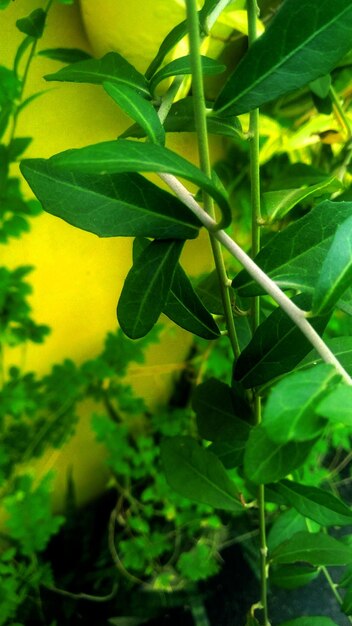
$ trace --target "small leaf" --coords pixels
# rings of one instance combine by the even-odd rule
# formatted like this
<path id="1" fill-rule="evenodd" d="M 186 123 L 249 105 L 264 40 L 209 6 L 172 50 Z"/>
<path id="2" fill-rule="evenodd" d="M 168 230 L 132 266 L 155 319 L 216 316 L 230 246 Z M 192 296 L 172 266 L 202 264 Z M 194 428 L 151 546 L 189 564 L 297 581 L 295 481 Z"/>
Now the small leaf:
<path id="1" fill-rule="evenodd" d="M 136 70 L 129 62 L 116 52 L 110 52 L 100 59 L 93 58 L 69 65 L 52 74 L 46 75 L 44 78 L 49 81 L 57 81 L 81 83 L 103 84 L 104 82 L 121 83 L 133 89 L 137 89 L 144 97 L 151 98 L 145 77 Z"/>
<path id="2" fill-rule="evenodd" d="M 321 415 L 330 420 L 331 422 L 343 424 L 349 427 L 352 427 L 352 386 L 342 383 L 336 386 L 332 391 L 317 404 L 316 410 L 317 414 Z"/>
<path id="3" fill-rule="evenodd" d="M 322 364 L 303 372 L 294 372 L 288 375 L 273 387 L 266 403 L 263 414 L 263 425 L 269 438 L 278 443 L 285 443 L 289 441 L 304 441 L 312 439 L 319 435 L 326 424 L 316 412 L 316 405 L 330 390 L 333 384 L 341 378 L 336 374 L 336 370 L 332 365 Z"/>
<path id="4" fill-rule="evenodd" d="M 331 87 L 331 77 L 329 73 L 328 75 L 318 78 L 310 83 L 309 86 L 312 92 L 321 99 L 325 99 L 328 95 Z"/>
<path id="5" fill-rule="evenodd" d="M 8 154 L 10 162 L 13 162 L 25 151 L 32 141 L 32 137 L 16 137 L 12 139 L 12 140 L 9 146 Z"/>
<path id="6" fill-rule="evenodd" d="M 347 615 L 352 615 L 352 588 L 348 588 L 344 596 L 343 601 L 341 608 L 342 611 Z"/>
<path id="7" fill-rule="evenodd" d="M 76 48 L 46 48 L 48 49 L 43 49 L 38 52 L 38 56 L 43 56 L 47 58 L 65 63 L 75 63 L 87 60 L 93 57 L 87 52 L 83 50 Z"/>
<path id="8" fill-rule="evenodd" d="M 231 221 L 231 210 L 227 199 L 217 186 L 194 165 L 176 153 L 162 146 L 120 139 L 116 141 L 110 141 L 92 145 L 83 148 L 65 151 L 50 158 L 50 162 L 56 167 L 66 169 L 73 173 L 98 174 L 130 172 L 162 172 L 176 175 L 192 182 L 202 188 L 216 200 L 223 214 L 221 228 L 229 225 Z"/>
<path id="9" fill-rule="evenodd" d="M 239 500 L 239 495 L 235 486 L 228 476 L 223 466 L 216 456 L 198 444 L 191 437 L 176 437 L 163 441 L 161 447 L 161 456 L 167 480 L 171 487 L 186 498 L 221 509 L 237 512 L 242 512 L 243 508 Z"/>
<path id="10" fill-rule="evenodd" d="M 312 441 L 300 443 L 294 442 L 290 442 L 286 444 L 276 444 L 269 439 L 262 425 L 252 428 L 245 450 L 244 461 L 244 468 L 245 474 L 249 481 L 256 484 L 264 484 L 274 482 L 286 476 L 305 462 L 312 449 Z"/>
<path id="11" fill-rule="evenodd" d="M 143 128 L 146 134 L 153 143 L 165 144 L 165 132 L 156 111 L 151 103 L 141 96 L 136 91 L 121 83 L 120 84 L 104 82 L 103 86 L 105 90 L 111 97 L 127 115 L 137 122 L 140 127 Z"/>
<path id="12" fill-rule="evenodd" d="M 157 321 L 164 307 L 175 270 L 184 242 L 177 240 L 171 240 L 165 241 L 155 240 L 139 255 L 127 276 L 121 293 L 117 309 L 117 315 L 119 323 L 124 333 L 132 339 L 137 339 L 146 335 L 152 328 Z"/>
<path id="13" fill-rule="evenodd" d="M 342 526 L 351 525 L 352 521 L 352 510 L 342 501 L 327 491 L 313 486 L 309 486 L 297 483 L 293 481 L 283 480 L 269 487 L 280 495 L 288 505 L 292 506 L 303 516 L 315 521 L 322 526 Z"/>
<path id="14" fill-rule="evenodd" d="M 350 33 L 352 26 L 352 7 L 349 0 L 334 0 L 334 3 L 318 0 L 306 0 L 303 4 L 293 0 L 286 0 L 282 5 L 265 32 L 250 48 L 225 85 L 215 103 L 215 109 L 221 111 L 222 115 L 245 113 L 263 104 L 303 86 L 328 73 L 343 56 L 349 51 L 351 46 Z M 307 19 L 308 14 L 313 19 Z"/>
<path id="15" fill-rule="evenodd" d="M 333 308 L 347 288 L 351 285 L 352 281 L 352 215 L 339 226 L 332 241 L 331 246 L 323 262 L 314 293 L 312 310 L 314 314 L 323 314 Z"/>
<path id="16" fill-rule="evenodd" d="M 21 161 L 21 170 L 23 175 L 47 212 L 63 219 L 74 226 L 93 233 L 101 237 L 126 236 L 142 236 L 166 239 L 173 238 L 192 238 L 197 236 L 199 227 L 197 220 L 178 199 L 150 182 L 139 174 L 90 175 L 67 172 L 57 168 L 49 161 L 38 159 Z"/>
<path id="17" fill-rule="evenodd" d="M 163 67 L 157 72 L 154 75 L 149 84 L 150 90 L 153 94 L 155 92 L 156 88 L 160 82 L 170 77 L 186 75 L 192 74 L 191 60 L 190 55 L 180 57 L 172 61 Z M 226 67 L 213 59 L 205 56 L 201 56 L 202 70 L 203 75 L 216 75 L 225 71 Z"/>
<path id="18" fill-rule="evenodd" d="M 280 626 L 339 626 L 334 621 L 327 617 L 321 616 L 313 616 L 311 617 L 302 617 L 291 620 L 285 622 L 280 624 Z"/>
<path id="19" fill-rule="evenodd" d="M 164 60 L 167 55 L 187 33 L 187 27 L 186 20 L 185 20 L 178 24 L 170 31 L 162 42 L 160 46 L 157 54 L 150 64 L 145 73 L 145 75 L 148 80 L 152 78 L 155 73 L 162 64 Z"/>
<path id="20" fill-rule="evenodd" d="M 252 339 L 242 352 L 236 362 L 234 370 L 234 378 L 242 383 L 246 388 L 262 385 L 278 377 L 294 368 L 311 349 L 310 343 L 295 324 L 281 308 L 276 308 L 260 325 L 254 334 Z M 329 316 L 310 318 L 311 324 L 319 334 L 322 334 L 328 322 Z M 310 306 L 311 298 L 304 293 L 291 299 L 304 310 Z"/>
<path id="21" fill-rule="evenodd" d="M 287 589 L 295 589 L 308 584 L 315 579 L 319 575 L 319 571 L 311 566 L 307 565 L 283 565 L 276 568 L 272 568 L 270 571 L 270 582 L 280 588 Z"/>
<path id="22" fill-rule="evenodd" d="M 18 19 L 16 23 L 17 28 L 23 33 L 32 37 L 38 39 L 42 37 L 45 25 L 46 17 L 46 13 L 43 9 L 39 8 L 31 12 L 29 16 L 24 18 Z"/>
<path id="23" fill-rule="evenodd" d="M 276 548 L 269 557 L 272 562 L 277 564 L 292 563 L 303 561 L 315 566 L 319 566 L 324 565 L 329 566 L 346 565 L 352 563 L 352 548 L 347 545 L 324 533 L 311 533 L 302 531 L 296 534 L 291 538 Z"/>
<path id="24" fill-rule="evenodd" d="M 281 287 L 306 291 L 312 293 L 315 287 L 323 263 L 329 249 L 338 226 L 352 215 L 352 202 L 334 202 L 327 200 L 318 205 L 306 215 L 276 234 L 255 258 L 255 262 Z M 251 296 L 263 294 L 263 290 L 244 269 L 234 278 L 233 285 L 240 296 Z"/>

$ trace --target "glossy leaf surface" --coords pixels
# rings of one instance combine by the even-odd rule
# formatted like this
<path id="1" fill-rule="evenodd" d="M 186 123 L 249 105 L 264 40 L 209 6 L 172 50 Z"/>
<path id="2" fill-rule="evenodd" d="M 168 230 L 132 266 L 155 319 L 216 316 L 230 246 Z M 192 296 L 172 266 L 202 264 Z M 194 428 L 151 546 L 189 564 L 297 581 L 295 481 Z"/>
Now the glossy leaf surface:
<path id="1" fill-rule="evenodd" d="M 239 495 L 233 483 L 228 476 L 223 466 L 214 454 L 202 447 L 193 439 L 189 437 L 174 437 L 163 442 L 161 448 L 162 460 L 167 480 L 171 487 L 186 498 L 221 509 L 239 512 L 243 510 L 242 506 L 239 501 Z"/>
<path id="2" fill-rule="evenodd" d="M 178 240 L 169 240 L 165 241 L 155 240 L 149 244 L 138 257 L 130 270 L 124 283 L 117 307 L 117 315 L 119 323 L 124 333 L 132 339 L 137 339 L 146 335 L 157 321 L 164 307 L 172 281 L 176 266 L 184 243 Z"/>
<path id="3" fill-rule="evenodd" d="M 326 490 L 311 486 L 304 485 L 293 481 L 283 480 L 269 487 L 280 494 L 287 504 L 294 507 L 302 516 L 312 519 L 322 526 L 344 526 L 352 524 L 352 509 L 342 501 Z"/>
<path id="4" fill-rule="evenodd" d="M 101 237 L 126 236 L 142 236 L 164 238 L 192 238 L 197 236 L 199 226 L 196 219 L 178 199 L 157 187 L 139 174 L 92 175 L 73 173 L 56 168 L 52 162 L 40 159 L 22 161 L 21 170 L 25 178 L 47 212 L 63 219 L 74 226 L 93 233 Z"/>
<path id="5" fill-rule="evenodd" d="M 329 566 L 346 565 L 352 563 L 352 548 L 328 535 L 321 533 L 300 532 L 276 548 L 269 557 L 271 561 L 278 564 L 287 563 L 292 563 L 300 561 L 309 563 L 315 566 L 324 565 Z"/>
<path id="6" fill-rule="evenodd" d="M 106 91 L 111 97 L 127 115 L 137 122 L 140 127 L 144 129 L 145 133 L 152 142 L 161 144 L 165 144 L 165 132 L 156 111 L 151 103 L 134 90 L 127 86 L 121 83 L 116 83 L 104 82 L 103 86 Z"/>
<path id="7" fill-rule="evenodd" d="M 255 262 L 281 287 L 313 292 L 323 263 L 327 254 L 338 226 L 352 215 L 352 202 L 332 202 L 328 200 L 321 203 L 306 215 L 276 234 L 255 258 Z M 243 270 L 234 278 L 233 285 L 241 296 L 250 296 L 263 294 L 263 289 Z"/>
<path id="8" fill-rule="evenodd" d="M 222 115 L 245 113 L 263 104 L 303 86 L 329 72 L 335 65 L 351 48 L 352 8 L 350 0 L 307 0 L 303 3 L 292 0 L 286 0 L 282 5 L 265 32 L 250 48 L 223 88 L 215 104 L 215 109 L 221 111 Z"/>
<path id="9" fill-rule="evenodd" d="M 278 443 L 285 443 L 289 441 L 305 441 L 315 438 L 322 430 L 327 423 L 316 414 L 316 405 L 329 391 L 333 383 L 339 381 L 340 377 L 336 373 L 335 369 L 332 365 L 322 364 L 303 372 L 294 372 L 288 375 L 273 387 L 269 396 L 263 412 L 263 425 L 269 438 Z"/>
<path id="10" fill-rule="evenodd" d="M 227 199 L 222 191 L 194 165 L 176 153 L 164 147 L 147 143 L 141 143 L 122 139 L 115 141 L 109 141 L 91 145 L 83 148 L 65 151 L 54 156 L 50 160 L 55 166 L 74 172 L 92 174 L 132 172 L 150 172 L 167 173 L 184 178 L 199 186 L 213 197 L 217 202 L 223 214 L 222 227 L 228 226 L 231 221 L 231 211 Z"/>

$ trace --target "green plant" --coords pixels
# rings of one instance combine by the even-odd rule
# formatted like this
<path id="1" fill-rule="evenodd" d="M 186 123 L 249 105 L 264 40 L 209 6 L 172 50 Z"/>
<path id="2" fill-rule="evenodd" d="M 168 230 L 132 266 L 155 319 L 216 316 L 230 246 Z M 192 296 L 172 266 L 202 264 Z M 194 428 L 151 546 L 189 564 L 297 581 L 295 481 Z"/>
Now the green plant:
<path id="1" fill-rule="evenodd" d="M 267 580 L 298 586 L 319 575 L 326 577 L 336 598 L 347 615 L 351 615 L 349 571 L 339 584 L 347 590 L 344 599 L 331 580 L 328 565 L 352 565 L 352 552 L 348 540 L 336 540 L 327 529 L 350 524 L 352 516 L 349 506 L 323 486 L 331 477 L 322 470 L 318 478 L 311 469 L 333 440 L 339 443 L 338 426 L 351 426 L 351 338 L 340 335 L 342 327 L 350 331 L 351 297 L 352 204 L 349 199 L 351 144 L 351 118 L 341 100 L 341 92 L 349 98 L 347 73 L 351 66 L 349 30 L 352 20 L 352 9 L 348 0 L 330 2 L 285 0 L 263 35 L 256 40 L 256 1 L 247 0 L 250 47 L 213 102 L 204 102 L 203 75 L 223 71 L 220 63 L 200 56 L 200 40 L 229 2 L 206 0 L 198 13 L 194 0 L 187 0 L 187 20 L 170 32 L 144 76 L 119 55 L 111 52 L 101 60 L 91 59 L 69 65 L 47 79 L 99 83 L 135 123 L 120 139 L 58 154 L 50 159 L 23 160 L 21 171 L 46 210 L 76 226 L 102 236 L 135 236 L 133 265 L 127 276 L 117 309 L 119 325 L 130 339 L 142 338 L 152 330 L 162 312 L 186 330 L 206 340 L 216 341 L 222 333 L 228 336 L 234 364 L 231 382 L 210 378 L 197 387 L 192 404 L 197 417 L 198 437 L 191 436 L 180 420 L 175 435 L 163 440 L 161 454 L 168 483 L 186 499 L 244 516 L 254 508 L 258 511 L 259 542 L 258 555 L 262 595 L 247 616 L 247 626 L 268 625 Z M 156 447 L 145 435 L 125 448 L 129 433 L 112 422 L 96 416 L 93 427 L 110 448 L 110 464 L 116 476 L 139 478 L 149 474 L 153 480 L 151 513 L 153 518 L 159 485 L 155 479 Z M 198 292 L 179 263 L 182 250 L 203 226 L 209 231 L 216 270 L 201 283 Z M 200 169 L 164 147 L 165 131 L 197 131 L 200 159 Z M 207 130 L 231 137 L 231 149 L 241 165 L 224 163 L 215 174 L 210 167 Z M 136 561 L 135 544 L 146 554 L 143 534 L 147 528 L 146 518 L 130 517 L 131 529 L 142 536 L 139 544 L 122 543 L 125 559 L 136 572 L 147 564 Z M 161 68 L 165 55 L 188 31 L 191 54 Z M 172 102 L 184 74 L 192 75 L 192 95 L 180 103 Z M 128 483 L 117 486 L 132 511 L 141 505 Z M 286 622 L 285 626 L 312 626 L 325 623 L 323 617 L 314 616 Z M 164 97 L 158 98 L 154 91 L 159 81 L 170 74 L 176 78 Z M 174 193 L 166 193 L 140 174 L 155 171 Z M 242 238 L 251 251 L 250 257 L 223 228 L 237 236 L 237 222 L 243 229 Z M 180 176 L 202 188 L 196 200 L 178 180 Z M 322 113 L 305 123 L 305 116 L 314 106 Z M 290 537 L 280 519 L 286 519 L 293 515 Z M 237 260 L 225 266 L 222 248 Z M 259 107 L 263 108 L 264 135 L 261 139 Z M 273 517 L 268 546 L 265 526 Z M 183 556 L 179 566 L 187 573 L 187 556 Z M 158 434 L 174 435 L 159 425 Z M 250 114 L 242 119 L 244 133 L 236 115 Z M 127 137 L 148 137 L 145 143 Z M 170 549 L 163 534 L 162 549 Z M 272 516 L 265 502 L 274 504 Z M 127 457 L 117 455 L 123 446 Z M 227 272 L 237 274 L 231 282 Z M 213 209 L 215 200 L 221 216 Z"/>

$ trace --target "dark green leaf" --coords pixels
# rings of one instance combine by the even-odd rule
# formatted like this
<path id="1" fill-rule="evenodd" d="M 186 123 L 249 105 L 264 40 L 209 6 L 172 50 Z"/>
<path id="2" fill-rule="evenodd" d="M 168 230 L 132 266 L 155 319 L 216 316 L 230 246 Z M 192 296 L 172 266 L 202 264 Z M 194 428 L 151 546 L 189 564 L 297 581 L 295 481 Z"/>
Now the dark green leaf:
<path id="1" fill-rule="evenodd" d="M 46 13 L 42 8 L 36 9 L 27 17 L 16 20 L 16 25 L 19 30 L 27 35 L 36 39 L 38 39 L 42 37 L 45 25 L 46 17 Z"/>
<path id="2" fill-rule="evenodd" d="M 352 375 L 352 337 L 348 336 L 339 337 L 325 340 L 327 345 L 350 375 Z M 299 364 L 296 369 L 299 370 L 306 370 L 307 368 L 322 362 L 322 360 L 315 350 L 312 350 Z"/>
<path id="3" fill-rule="evenodd" d="M 15 74 L 18 76 L 19 74 L 19 65 L 22 59 L 22 58 L 29 46 L 33 45 L 33 41 L 34 41 L 33 37 L 27 35 L 18 47 L 16 52 L 13 66 Z"/>
<path id="4" fill-rule="evenodd" d="M 32 141 L 32 137 L 14 137 L 9 145 L 8 154 L 10 162 L 16 161 L 17 157 L 21 155 L 26 149 Z"/>
<path id="5" fill-rule="evenodd" d="M 47 49 L 43 49 L 38 52 L 38 55 L 43 56 L 47 58 L 65 63 L 75 63 L 87 60 L 93 57 L 87 52 L 83 50 L 76 48 L 49 48 Z"/>
<path id="6" fill-rule="evenodd" d="M 214 314 L 223 315 L 223 307 L 219 282 L 216 270 L 214 270 L 206 276 L 200 280 L 196 286 L 196 290 L 201 299 L 207 308 Z"/>
<path id="7" fill-rule="evenodd" d="M 172 106 L 164 123 L 164 128 L 166 132 L 196 132 L 195 124 L 193 97 L 187 97 L 176 102 Z M 237 117 L 233 117 L 224 119 L 217 116 L 210 111 L 207 117 L 207 129 L 209 134 L 214 134 L 232 137 L 236 135 L 242 136 L 242 132 L 241 125 Z M 140 138 L 145 136 L 145 132 L 137 125 L 134 125 L 129 128 L 120 136 L 121 138 L 132 137 Z"/>
<path id="8" fill-rule="evenodd" d="M 269 439 L 262 425 L 252 428 L 246 447 L 244 458 L 244 468 L 246 476 L 250 481 L 256 484 L 264 484 L 274 482 L 283 478 L 304 463 L 312 448 L 312 441 L 302 443 L 292 442 L 285 444 L 276 444 Z"/>
<path id="9" fill-rule="evenodd" d="M 175 197 L 160 189 L 138 174 L 93 175 L 75 174 L 56 168 L 52 162 L 43 160 L 24 160 L 21 164 L 22 173 L 46 211 L 63 219 L 74 226 L 93 233 L 101 237 L 124 236 L 137 236 L 156 237 L 164 239 L 172 238 L 192 238 L 198 235 L 197 219 Z"/>
<path id="10" fill-rule="evenodd" d="M 261 385 L 293 369 L 311 349 L 310 343 L 295 324 L 281 308 L 277 308 L 262 323 L 255 332 L 251 341 L 242 352 L 235 365 L 234 372 L 234 379 L 242 382 L 245 387 L 253 387 Z M 319 334 L 323 332 L 330 317 L 325 316 L 309 319 L 312 325 Z M 310 306 L 311 298 L 304 294 L 293 298 L 294 302 L 304 309 Z"/>
<path id="11" fill-rule="evenodd" d="M 126 278 L 120 297 L 117 309 L 118 321 L 124 333 L 132 339 L 137 339 L 146 335 L 156 323 L 164 307 L 172 281 L 176 266 L 184 243 L 179 240 L 155 240 L 148 245 L 137 258 Z"/>
<path id="12" fill-rule="evenodd" d="M 165 305 L 162 312 L 178 325 L 186 330 L 206 339 L 215 339 L 221 334 L 212 316 L 202 303 L 195 292 L 191 283 L 188 277 L 178 262 L 175 271 Z M 137 255 L 148 245 L 148 241 L 137 238 L 134 243 L 134 251 L 138 246 Z"/>
<path id="13" fill-rule="evenodd" d="M 352 386 L 349 386 L 344 383 L 342 383 L 335 387 L 328 396 L 323 398 L 318 404 L 316 408 L 316 412 L 330 420 L 331 422 L 343 424 L 349 427 L 352 427 Z"/>
<path id="14" fill-rule="evenodd" d="M 151 98 L 145 77 L 136 70 L 129 62 L 116 52 L 110 52 L 100 59 L 91 59 L 72 64 L 61 69 L 53 74 L 46 75 L 45 79 L 49 81 L 58 81 L 82 83 L 103 84 L 104 82 L 121 83 L 133 89 L 137 89 L 144 97 Z"/>
<path id="15" fill-rule="evenodd" d="M 151 103 L 144 98 L 137 92 L 129 87 L 121 83 L 114 83 L 104 82 L 103 85 L 106 91 L 125 113 L 135 121 L 143 129 L 150 140 L 155 143 L 159 143 L 163 145 L 165 142 L 165 132 L 156 111 Z"/>
<path id="16" fill-rule="evenodd" d="M 314 293 L 313 300 L 313 312 L 318 315 L 329 311 L 338 301 L 342 295 L 351 284 L 352 280 L 352 216 L 351 216 L 339 226 L 332 241 L 331 246 L 323 262 Z"/>
<path id="17" fill-rule="evenodd" d="M 310 83 L 309 86 L 312 92 L 321 99 L 323 99 L 327 97 L 329 93 L 331 85 L 331 77 L 329 73 L 328 75 L 318 78 Z"/>
<path id="18" fill-rule="evenodd" d="M 294 589 L 306 585 L 313 580 L 319 575 L 319 571 L 308 565 L 283 565 L 276 568 L 272 568 L 270 571 L 270 582 L 278 587 L 285 589 Z"/>
<path id="19" fill-rule="evenodd" d="M 222 90 L 215 104 L 215 109 L 220 110 L 223 115 L 244 113 L 276 98 L 303 86 L 312 81 L 327 74 L 335 65 L 351 48 L 352 8 L 350 0 L 307 0 L 303 3 L 292 0 L 286 0 L 269 25 L 266 31 L 251 47 Z"/>
<path id="20" fill-rule="evenodd" d="M 10 4 L 11 0 L 0 0 L 0 10 L 3 10 L 4 9 Z"/>
<path id="21" fill-rule="evenodd" d="M 352 509 L 339 499 L 324 489 L 300 484 L 293 481 L 284 480 L 270 486 L 271 489 L 279 493 L 287 504 L 294 507 L 300 514 L 315 521 L 322 526 L 344 526 L 352 524 Z"/>
<path id="22" fill-rule="evenodd" d="M 329 194 L 342 189 L 342 183 L 335 177 L 330 177 L 314 185 L 299 189 L 293 189 L 273 191 L 268 191 L 263 194 L 263 202 L 262 207 L 263 211 L 263 215 L 267 216 L 268 224 L 277 220 L 281 220 L 287 213 L 299 203 L 308 198 L 322 195 L 326 193 Z"/>
<path id="23" fill-rule="evenodd" d="M 313 292 L 323 263 L 338 226 L 352 215 L 352 202 L 332 202 L 328 200 L 321 203 L 306 215 L 275 235 L 256 257 L 255 262 L 281 287 Z M 234 278 L 233 287 L 238 290 L 239 296 L 253 296 L 263 294 L 263 289 L 243 270 Z"/>
<path id="24" fill-rule="evenodd" d="M 311 617 L 302 617 L 291 620 L 285 622 L 280 624 L 280 626 L 339 626 L 334 621 L 327 617 L 321 616 L 315 616 Z"/>
<path id="25" fill-rule="evenodd" d="M 343 601 L 341 608 L 342 611 L 347 615 L 352 615 L 352 588 L 348 588 L 344 596 Z"/>
<path id="26" fill-rule="evenodd" d="M 333 384 L 340 380 L 333 365 L 321 364 L 303 372 L 292 372 L 274 386 L 269 396 L 263 412 L 263 426 L 269 438 L 278 443 L 285 443 L 289 441 L 304 441 L 313 439 L 321 433 L 326 423 L 316 412 L 316 404 L 329 393 Z"/>
<path id="27" fill-rule="evenodd" d="M 287 563 L 293 563 L 301 561 L 309 563 L 315 566 L 325 565 L 328 566 L 346 565 L 352 563 L 352 548 L 328 535 L 323 533 L 318 533 L 300 532 L 276 548 L 269 557 L 271 561 L 278 564 Z"/>
<path id="28" fill-rule="evenodd" d="M 131 172 L 137 171 L 148 172 L 169 173 L 186 179 L 201 187 L 216 200 L 223 214 L 221 228 L 229 225 L 231 221 L 231 211 L 227 199 L 217 186 L 194 165 L 176 153 L 162 146 L 119 139 L 120 140 L 99 143 L 82 148 L 63 152 L 51 157 L 50 162 L 60 168 L 67 169 L 71 172 L 93 174 Z"/>
<path id="29" fill-rule="evenodd" d="M 239 500 L 239 494 L 234 484 L 230 479 L 221 463 L 214 454 L 199 445 L 196 441 L 189 437 L 175 437 L 163 441 L 161 448 L 162 461 L 167 480 L 171 487 L 186 498 L 221 509 L 237 512 L 241 512 L 243 508 Z"/>
<path id="30" fill-rule="evenodd" d="M 177 44 L 182 38 L 186 36 L 187 30 L 186 20 L 185 20 L 175 26 L 167 35 L 161 44 L 157 54 L 150 64 L 146 71 L 145 75 L 148 80 L 151 79 L 154 74 L 162 64 L 166 56 Z"/>
<path id="31" fill-rule="evenodd" d="M 149 84 L 150 90 L 153 94 L 155 92 L 156 88 L 160 82 L 170 77 L 192 74 L 192 71 L 190 55 L 180 57 L 170 62 L 155 73 Z M 213 59 L 205 56 L 201 56 L 202 70 L 203 75 L 215 75 L 225 71 L 226 67 Z"/>
<path id="32" fill-rule="evenodd" d="M 285 511 L 280 511 L 272 526 L 269 531 L 267 539 L 267 543 L 269 551 L 273 551 L 276 547 L 291 537 L 296 533 L 303 530 L 306 531 L 307 527 L 306 519 L 294 509 L 290 508 Z M 274 501 L 278 504 L 284 504 L 285 502 L 277 493 L 272 490 L 272 485 L 267 485 L 265 488 L 266 501 L 270 502 Z M 274 492 L 274 498 L 271 496 Z"/>

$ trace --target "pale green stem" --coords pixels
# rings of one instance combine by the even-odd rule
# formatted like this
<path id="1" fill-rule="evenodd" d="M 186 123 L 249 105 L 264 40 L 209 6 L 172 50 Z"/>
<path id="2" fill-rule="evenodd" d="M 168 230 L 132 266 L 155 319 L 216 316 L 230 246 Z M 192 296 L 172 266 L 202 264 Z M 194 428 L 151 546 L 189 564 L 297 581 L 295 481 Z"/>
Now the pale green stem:
<path id="1" fill-rule="evenodd" d="M 330 85 L 329 94 L 333 104 L 336 116 L 341 125 L 345 129 L 347 136 L 347 141 L 352 138 L 352 131 L 351 124 L 341 104 L 339 97 L 334 88 Z"/>
<path id="2" fill-rule="evenodd" d="M 200 48 L 201 40 L 199 30 L 199 24 L 196 0 L 186 0 L 187 12 L 187 21 L 190 47 L 190 51 L 192 75 L 192 88 L 199 157 L 200 163 L 200 169 L 211 179 L 211 166 L 209 150 L 206 115 L 206 106 L 204 94 L 202 65 L 201 63 Z M 228 285 L 229 283 L 226 271 L 220 244 L 211 234 L 210 239 L 216 269 L 218 277 L 227 329 L 233 352 L 235 357 L 239 357 L 240 349 L 234 324 L 232 308 Z M 213 201 L 209 194 L 203 193 L 204 210 L 214 219 L 215 213 Z"/>

